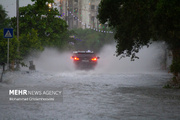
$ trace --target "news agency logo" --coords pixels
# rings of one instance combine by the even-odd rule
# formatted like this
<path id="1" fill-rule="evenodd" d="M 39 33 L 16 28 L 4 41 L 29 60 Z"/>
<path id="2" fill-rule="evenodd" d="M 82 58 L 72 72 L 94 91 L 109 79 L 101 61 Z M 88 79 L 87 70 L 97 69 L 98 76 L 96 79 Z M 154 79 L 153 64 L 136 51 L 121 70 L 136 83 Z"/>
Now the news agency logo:
<path id="1" fill-rule="evenodd" d="M 63 94 L 62 89 L 60 90 L 61 89 L 42 90 L 33 90 L 27 89 L 29 90 L 25 89 L 12 89 L 8 91 L 9 93 L 8 92 L 9 97 L 9 101 L 47 101 L 52 102 L 50 101 L 54 102 L 53 101 L 63 102 Z"/>
<path id="2" fill-rule="evenodd" d="M 34 91 L 24 90 L 26 89 L 20 90 L 15 89 L 13 90 L 9 90 L 9 95 L 48 95 L 49 96 L 54 95 L 55 96 L 62 95 L 62 91 L 57 90 L 55 91 L 50 90 L 38 91 Z"/>
<path id="3" fill-rule="evenodd" d="M 9 95 L 28 95 L 28 91 L 26 90 L 9 90 Z"/>

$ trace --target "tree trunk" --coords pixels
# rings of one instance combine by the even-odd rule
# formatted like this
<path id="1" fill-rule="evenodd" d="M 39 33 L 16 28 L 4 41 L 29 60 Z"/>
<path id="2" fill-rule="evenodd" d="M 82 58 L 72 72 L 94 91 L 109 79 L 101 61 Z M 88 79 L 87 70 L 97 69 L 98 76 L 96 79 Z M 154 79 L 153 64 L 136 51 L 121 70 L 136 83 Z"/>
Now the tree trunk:
<path id="1" fill-rule="evenodd" d="M 173 61 L 171 67 L 171 73 L 172 71 L 174 76 L 173 80 L 175 83 L 176 84 L 180 84 L 180 76 L 179 78 L 180 70 L 180 49 L 177 49 L 172 51 L 173 57 Z"/>

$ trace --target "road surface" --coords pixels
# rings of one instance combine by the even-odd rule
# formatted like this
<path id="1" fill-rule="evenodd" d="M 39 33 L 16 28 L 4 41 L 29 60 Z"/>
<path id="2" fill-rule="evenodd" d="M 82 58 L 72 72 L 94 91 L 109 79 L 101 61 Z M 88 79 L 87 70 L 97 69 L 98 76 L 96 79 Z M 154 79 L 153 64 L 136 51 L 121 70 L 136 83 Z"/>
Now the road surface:
<path id="1" fill-rule="evenodd" d="M 166 89 L 162 88 L 165 84 L 172 76 L 166 72 L 159 71 L 149 72 L 140 72 L 142 73 L 134 72 L 106 73 L 93 71 L 80 71 L 58 72 L 41 72 L 43 71 L 29 72 L 24 71 L 18 72 L 6 73 L 4 76 L 4 82 L 0 83 L 1 97 L 9 98 L 9 95 L 1 92 L 3 91 L 16 88 L 43 90 L 51 88 L 63 88 L 63 101 L 57 100 L 53 102 L 41 101 L 36 102 L 32 101 L 28 102 L 18 101 L 4 101 L 4 100 L 0 102 L 0 119 L 3 120 L 60 120 L 179 120 L 180 118 L 179 109 L 180 111 L 180 90 L 172 89 Z"/>

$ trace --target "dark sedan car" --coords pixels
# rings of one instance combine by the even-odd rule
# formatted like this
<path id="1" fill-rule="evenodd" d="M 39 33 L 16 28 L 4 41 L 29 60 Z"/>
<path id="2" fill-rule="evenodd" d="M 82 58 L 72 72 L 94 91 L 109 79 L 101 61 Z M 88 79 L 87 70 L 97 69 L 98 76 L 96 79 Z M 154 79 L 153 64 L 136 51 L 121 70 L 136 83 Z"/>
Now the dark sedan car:
<path id="1" fill-rule="evenodd" d="M 93 69 L 97 64 L 97 60 L 98 62 L 99 57 L 97 57 L 93 51 L 89 51 L 89 50 L 87 51 L 73 51 L 73 56 L 70 58 L 72 58 L 76 68 L 79 69 Z"/>

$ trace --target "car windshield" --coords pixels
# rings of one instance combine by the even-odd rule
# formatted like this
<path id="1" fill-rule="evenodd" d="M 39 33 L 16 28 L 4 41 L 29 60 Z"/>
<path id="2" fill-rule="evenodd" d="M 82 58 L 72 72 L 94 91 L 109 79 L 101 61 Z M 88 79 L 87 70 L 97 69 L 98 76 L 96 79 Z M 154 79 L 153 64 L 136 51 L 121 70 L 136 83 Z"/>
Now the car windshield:
<path id="1" fill-rule="evenodd" d="M 93 53 L 78 53 L 76 54 L 75 55 L 75 56 L 82 57 L 92 57 L 96 55 Z"/>

